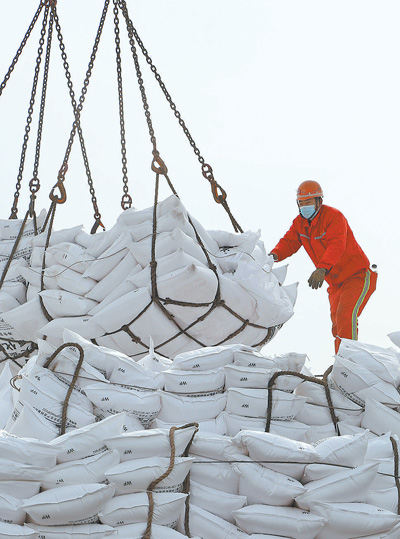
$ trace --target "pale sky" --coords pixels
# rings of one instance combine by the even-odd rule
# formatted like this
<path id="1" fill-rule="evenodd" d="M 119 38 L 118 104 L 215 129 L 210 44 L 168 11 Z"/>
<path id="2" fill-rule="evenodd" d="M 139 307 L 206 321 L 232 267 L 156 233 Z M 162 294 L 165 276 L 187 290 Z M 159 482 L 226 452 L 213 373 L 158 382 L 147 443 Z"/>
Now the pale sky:
<path id="1" fill-rule="evenodd" d="M 218 0 L 127 0 L 130 16 L 206 161 L 213 167 L 216 179 L 227 192 L 230 208 L 244 230 L 260 230 L 267 250 L 271 249 L 288 229 L 297 212 L 295 197 L 298 184 L 305 179 L 316 179 L 323 186 L 325 203 L 341 210 L 370 261 L 378 265 L 378 286 L 360 319 L 359 341 L 386 347 L 393 346 L 386 334 L 400 330 L 399 246 L 400 144 L 400 73 L 398 68 L 400 4 L 397 0 Z M 119 215 L 122 186 L 112 1 L 82 115 L 82 125 L 94 184 L 103 221 L 109 229 Z M 159 150 L 168 167 L 171 178 L 186 208 L 208 229 L 232 230 L 224 210 L 213 201 L 207 181 L 201 176 L 200 165 L 145 61 L 141 64 Z M 303 249 L 282 264 L 289 264 L 286 284 L 300 282 L 294 316 L 264 350 L 268 355 L 292 351 L 308 353 L 312 373 L 321 374 L 333 361 L 333 343 L 326 286 L 317 291 L 309 289 L 307 280 L 314 268 Z M 12 204 L 40 30 L 38 24 L 0 100 L 0 145 L 1 217 L 8 218 Z M 152 205 L 154 174 L 150 171 L 151 147 L 122 19 L 121 31 L 129 184 L 135 207 L 139 209 Z M 48 197 L 64 155 L 73 118 L 58 47 L 54 39 L 39 176 L 43 187 L 38 195 L 37 210 L 49 207 Z M 103 3 L 99 0 L 58 0 L 58 11 L 75 91 L 79 97 Z M 56 229 L 82 224 L 90 231 L 93 213 L 78 143 L 76 139 L 65 183 L 68 195 L 68 202 L 57 209 Z M 3 2 L 0 20 L 0 79 L 4 76 L 37 7 L 37 0 L 20 0 L 16 2 Z M 28 183 L 32 174 L 36 121 L 32 125 L 18 216 L 23 217 L 27 209 Z"/>

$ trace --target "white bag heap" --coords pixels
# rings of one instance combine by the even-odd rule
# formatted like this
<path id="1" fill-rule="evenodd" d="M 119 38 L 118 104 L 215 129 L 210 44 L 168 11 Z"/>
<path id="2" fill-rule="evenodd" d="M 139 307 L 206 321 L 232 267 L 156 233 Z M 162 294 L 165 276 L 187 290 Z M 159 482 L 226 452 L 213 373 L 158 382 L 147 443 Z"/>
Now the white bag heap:
<path id="1" fill-rule="evenodd" d="M 48 232 L 26 238 L 28 255 L 23 268 L 18 261 L 12 267 L 14 280 L 5 282 L 0 302 L 1 323 L 0 336 L 8 345 L 17 340 L 34 341 L 45 336 L 54 344 L 60 345 L 63 328 L 67 328 L 97 343 L 136 357 L 147 354 L 152 337 L 156 350 L 168 357 L 204 346 L 237 343 L 247 344 L 256 347 L 265 344 L 292 315 L 297 285 L 281 286 L 284 275 L 271 269 L 274 260 L 267 255 L 259 233 L 249 231 L 241 234 L 206 230 L 189 215 L 177 196 L 173 195 L 158 204 L 156 213 L 152 207 L 141 211 L 130 209 L 123 212 L 109 231 L 90 236 L 79 227 L 50 233 L 49 246 L 45 249 Z M 16 272 L 21 274 L 21 293 L 13 292 Z M 3 244 L 11 241 L 0 236 L 0 257 Z M 4 248 L 3 262 L 11 250 Z M 7 357 L 4 347 L 0 350 Z M 1 225 L 6 228 L 7 220 Z"/>
<path id="2" fill-rule="evenodd" d="M 306 355 L 291 353 L 270 358 L 247 346 L 238 344 L 204 348 L 177 355 L 173 362 L 152 352 L 137 362 L 117 351 L 99 347 L 66 329 L 63 335 L 64 345 L 55 351 L 48 341 L 39 341 L 38 353 L 22 368 L 11 397 L 14 408 L 9 421 L 11 433 L 0 431 L 0 537 L 40 536 L 49 537 L 124 537 L 132 539 L 187 539 L 272 539 L 276 537 L 295 539 L 324 539 L 399 538 L 400 522 L 398 511 L 400 492 L 396 481 L 399 467 L 399 437 L 392 432 L 380 433 L 392 418 L 383 409 L 400 418 L 397 408 L 390 409 L 364 392 L 365 409 L 331 385 L 330 394 L 339 429 L 335 432 L 325 392 L 318 379 L 304 366 Z M 398 352 L 351 341 L 343 343 L 350 363 L 361 360 L 366 368 L 396 389 Z M 265 432 L 271 376 L 282 369 L 274 387 L 271 412 L 271 432 Z M 62 404 L 69 399 L 65 419 L 66 433 L 57 437 Z M 367 419 L 375 422 L 374 433 L 361 425 Z M 0 403 L 9 409 L 9 394 L 5 392 Z M 333 435 L 325 435 L 328 426 L 333 429 Z M 371 395 L 377 396 L 375 384 L 371 388 Z M 22 437 L 21 432 L 29 433 L 30 438 Z"/>
<path id="3" fill-rule="evenodd" d="M 27 219 L 24 226 L 24 220 L 18 219 L 0 219 L 0 351 L 0 358 L 9 358 L 15 360 L 31 353 L 35 349 L 33 344 L 16 335 L 12 328 L 1 318 L 1 313 L 16 309 L 27 301 L 27 289 L 25 279 L 22 274 L 22 269 L 29 265 L 33 248 L 32 242 L 35 232 L 33 219 Z M 44 209 L 36 219 L 36 232 L 40 233 L 46 218 L 46 213 Z M 15 250 L 16 239 L 20 234 L 20 240 Z M 17 363 L 22 367 L 23 362 Z"/>

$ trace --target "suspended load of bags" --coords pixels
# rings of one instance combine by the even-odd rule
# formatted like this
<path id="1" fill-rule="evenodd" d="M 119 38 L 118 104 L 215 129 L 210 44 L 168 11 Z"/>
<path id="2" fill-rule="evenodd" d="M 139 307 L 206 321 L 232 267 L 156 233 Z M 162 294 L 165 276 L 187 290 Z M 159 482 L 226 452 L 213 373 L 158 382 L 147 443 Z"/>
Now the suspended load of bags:
<path id="1" fill-rule="evenodd" d="M 141 211 L 130 209 L 123 212 L 109 231 L 93 235 L 87 234 L 81 226 L 33 235 L 31 222 L 27 224 L 4 281 L 0 298 L 1 324 L 0 331 L 2 358 L 15 357 L 31 349 L 31 342 L 46 337 L 53 344 L 61 344 L 63 328 L 67 328 L 97 343 L 122 352 L 137 359 L 147 353 L 152 338 L 156 352 L 169 357 L 204 346 L 239 343 L 259 347 L 268 342 L 293 313 L 297 285 L 282 286 L 287 269 L 271 270 L 273 259 L 267 255 L 259 232 L 231 233 L 220 231 L 206 231 L 201 224 L 189 215 L 178 197 L 173 195 L 156 205 Z M 21 223 L 17 220 L 4 220 L 1 224 L 0 263 L 6 264 Z M 37 220 L 38 229 L 43 225 L 46 215 L 42 211 Z"/>

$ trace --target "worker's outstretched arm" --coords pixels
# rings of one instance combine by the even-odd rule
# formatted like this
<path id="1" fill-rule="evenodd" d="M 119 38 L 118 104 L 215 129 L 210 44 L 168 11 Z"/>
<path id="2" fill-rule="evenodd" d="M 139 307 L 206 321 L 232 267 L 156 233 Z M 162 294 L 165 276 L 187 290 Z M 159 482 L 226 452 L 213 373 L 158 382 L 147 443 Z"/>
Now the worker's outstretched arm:
<path id="1" fill-rule="evenodd" d="M 275 255 L 273 260 L 281 261 L 289 257 L 298 251 L 302 244 L 300 240 L 299 233 L 296 228 L 295 220 L 293 222 L 290 228 L 284 236 L 278 243 L 270 252 L 270 254 Z"/>

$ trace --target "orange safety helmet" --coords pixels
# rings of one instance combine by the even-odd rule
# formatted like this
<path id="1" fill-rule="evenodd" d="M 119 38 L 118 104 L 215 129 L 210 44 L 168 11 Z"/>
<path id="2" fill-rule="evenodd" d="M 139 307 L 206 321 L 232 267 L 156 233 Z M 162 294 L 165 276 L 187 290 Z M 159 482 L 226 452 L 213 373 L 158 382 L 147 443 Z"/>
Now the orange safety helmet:
<path id="1" fill-rule="evenodd" d="M 297 201 L 315 197 L 324 197 L 323 192 L 321 187 L 318 182 L 312 180 L 308 180 L 301 183 L 297 190 Z"/>

